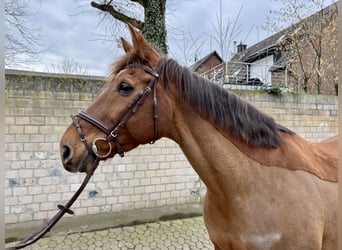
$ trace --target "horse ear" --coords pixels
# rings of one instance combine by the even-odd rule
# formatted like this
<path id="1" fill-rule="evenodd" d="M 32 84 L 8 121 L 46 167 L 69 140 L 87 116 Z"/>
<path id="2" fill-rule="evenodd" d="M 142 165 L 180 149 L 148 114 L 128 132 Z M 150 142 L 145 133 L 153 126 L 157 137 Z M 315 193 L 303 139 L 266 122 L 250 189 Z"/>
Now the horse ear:
<path id="1" fill-rule="evenodd" d="M 133 46 L 127 42 L 124 38 L 121 37 L 120 39 L 121 41 L 122 47 L 126 53 L 131 52 L 135 51 L 134 50 Z"/>
<path id="2" fill-rule="evenodd" d="M 140 58 L 146 61 L 150 64 L 151 67 L 155 68 L 157 65 L 160 57 L 158 53 L 152 46 L 152 45 L 148 43 L 146 39 L 137 31 L 135 29 L 131 24 L 128 24 L 129 29 L 132 37 L 133 45 L 135 51 Z"/>

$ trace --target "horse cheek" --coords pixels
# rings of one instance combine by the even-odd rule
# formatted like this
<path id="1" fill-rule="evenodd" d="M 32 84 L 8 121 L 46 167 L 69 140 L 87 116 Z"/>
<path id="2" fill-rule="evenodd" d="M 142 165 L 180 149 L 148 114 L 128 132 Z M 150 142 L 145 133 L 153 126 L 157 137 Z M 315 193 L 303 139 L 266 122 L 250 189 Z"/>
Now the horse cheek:
<path id="1" fill-rule="evenodd" d="M 131 143 L 137 144 L 136 147 L 140 144 L 144 144 L 148 143 L 153 140 L 154 136 L 154 129 L 153 120 L 152 116 L 145 114 L 143 119 L 133 119 L 139 117 L 132 117 L 132 118 L 126 125 L 126 130 L 131 141 Z"/>

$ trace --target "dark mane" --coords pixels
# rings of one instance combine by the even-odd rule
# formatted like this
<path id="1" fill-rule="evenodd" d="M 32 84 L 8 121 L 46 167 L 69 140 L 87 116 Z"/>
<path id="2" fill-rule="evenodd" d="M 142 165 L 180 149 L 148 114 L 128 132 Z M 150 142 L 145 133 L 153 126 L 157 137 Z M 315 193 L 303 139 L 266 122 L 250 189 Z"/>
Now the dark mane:
<path id="1" fill-rule="evenodd" d="M 226 130 L 237 138 L 240 138 L 250 145 L 255 146 L 276 147 L 283 143 L 278 131 L 294 134 L 293 132 L 275 122 L 273 118 L 262 113 L 248 103 L 237 96 L 233 93 L 228 91 L 190 71 L 188 68 L 181 66 L 174 60 L 161 57 L 161 62 L 159 62 L 161 82 L 165 84 L 165 87 L 172 83 L 176 83 L 181 96 L 184 102 L 188 104 L 197 113 L 205 119 L 209 119 L 215 123 L 220 129 Z"/>

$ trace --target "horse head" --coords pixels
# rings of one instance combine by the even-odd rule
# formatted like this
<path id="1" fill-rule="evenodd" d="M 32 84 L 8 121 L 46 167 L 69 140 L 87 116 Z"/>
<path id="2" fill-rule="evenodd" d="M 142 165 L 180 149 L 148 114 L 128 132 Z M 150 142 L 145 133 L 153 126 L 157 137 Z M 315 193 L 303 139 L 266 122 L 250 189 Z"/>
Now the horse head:
<path id="1" fill-rule="evenodd" d="M 122 46 L 126 54 L 113 65 L 112 73 L 107 77 L 105 86 L 102 92 L 88 108 L 75 116 L 72 116 L 73 122 L 66 130 L 60 141 L 60 148 L 62 161 L 65 169 L 71 172 L 87 172 L 91 171 L 91 167 L 95 160 L 102 160 L 113 157 L 117 152 L 123 157 L 123 153 L 132 149 L 141 144 L 145 144 L 156 140 L 162 136 L 165 129 L 165 120 L 167 116 L 157 117 L 161 111 L 165 114 L 171 115 L 166 106 L 167 97 L 160 91 L 158 66 L 160 66 L 161 56 L 132 26 L 128 26 L 132 37 L 133 46 L 121 37 Z"/>

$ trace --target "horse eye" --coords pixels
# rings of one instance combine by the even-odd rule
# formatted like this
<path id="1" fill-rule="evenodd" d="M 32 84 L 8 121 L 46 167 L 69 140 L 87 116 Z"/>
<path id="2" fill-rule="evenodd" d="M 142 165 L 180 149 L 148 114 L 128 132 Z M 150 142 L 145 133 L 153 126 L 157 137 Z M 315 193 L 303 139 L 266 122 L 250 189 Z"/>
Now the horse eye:
<path id="1" fill-rule="evenodd" d="M 118 89 L 119 93 L 124 95 L 128 95 L 135 89 L 132 86 L 125 82 L 121 82 L 118 87 Z"/>

